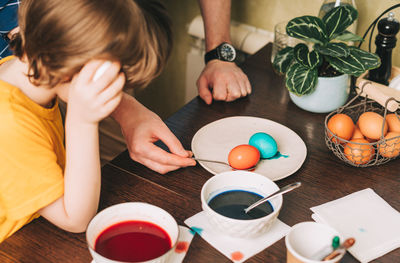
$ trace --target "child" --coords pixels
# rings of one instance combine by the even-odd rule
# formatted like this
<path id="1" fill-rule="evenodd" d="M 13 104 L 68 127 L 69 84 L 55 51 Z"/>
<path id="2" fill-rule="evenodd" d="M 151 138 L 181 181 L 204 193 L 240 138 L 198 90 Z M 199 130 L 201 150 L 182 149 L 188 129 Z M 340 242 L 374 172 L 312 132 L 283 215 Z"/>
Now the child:
<path id="1" fill-rule="evenodd" d="M 62 229 L 73 232 L 83 232 L 97 210 L 100 192 L 100 169 L 98 143 L 98 123 L 112 112 L 120 102 L 125 79 L 131 86 L 143 86 L 159 74 L 166 61 L 171 47 L 170 24 L 163 8 L 153 0 L 139 1 L 140 5 L 132 0 L 23 0 L 20 5 L 19 16 L 20 32 L 9 42 L 17 57 L 8 57 L 0 61 L 0 242 L 29 222 L 40 215 Z M 63 129 L 57 98 L 68 102 L 65 124 L 65 149 Z M 108 61 L 112 61 L 104 73 L 98 77 L 96 71 Z"/>

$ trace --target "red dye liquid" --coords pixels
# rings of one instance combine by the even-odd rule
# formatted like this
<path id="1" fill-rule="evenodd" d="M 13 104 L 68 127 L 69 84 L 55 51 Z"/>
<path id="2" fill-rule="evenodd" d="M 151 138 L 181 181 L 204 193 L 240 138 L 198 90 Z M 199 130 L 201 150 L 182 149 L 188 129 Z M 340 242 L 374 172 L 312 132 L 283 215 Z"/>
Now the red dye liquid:
<path id="1" fill-rule="evenodd" d="M 139 221 L 125 221 L 111 226 L 104 230 L 97 238 L 95 244 L 95 251 L 101 255 L 109 259 L 126 262 L 138 262 L 145 261 L 159 257 L 168 251 L 172 246 L 171 239 L 165 230 L 156 225 L 149 222 Z"/>

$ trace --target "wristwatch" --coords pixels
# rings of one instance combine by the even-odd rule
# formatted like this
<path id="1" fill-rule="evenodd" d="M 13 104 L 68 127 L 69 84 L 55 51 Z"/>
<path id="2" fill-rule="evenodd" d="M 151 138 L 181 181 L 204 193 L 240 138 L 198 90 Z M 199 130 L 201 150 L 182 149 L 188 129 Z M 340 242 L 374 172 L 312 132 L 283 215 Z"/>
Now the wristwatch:
<path id="1" fill-rule="evenodd" d="M 216 49 L 211 50 L 205 54 L 205 63 L 207 64 L 210 60 L 217 59 L 224 61 L 232 62 L 235 60 L 236 56 L 236 51 L 234 47 L 230 44 L 225 42 L 214 48 Z"/>

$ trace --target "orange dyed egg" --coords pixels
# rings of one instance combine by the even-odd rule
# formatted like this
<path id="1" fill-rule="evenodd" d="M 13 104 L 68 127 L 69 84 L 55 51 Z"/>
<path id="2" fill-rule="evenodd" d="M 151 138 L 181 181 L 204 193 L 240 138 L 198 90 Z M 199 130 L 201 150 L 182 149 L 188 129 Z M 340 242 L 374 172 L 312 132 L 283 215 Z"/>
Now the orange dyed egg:
<path id="1" fill-rule="evenodd" d="M 354 139 L 364 139 L 364 136 L 361 132 L 358 126 L 355 126 L 355 128 L 351 139 L 353 140 Z"/>
<path id="2" fill-rule="evenodd" d="M 382 141 L 384 142 L 378 144 L 379 153 L 383 156 L 388 158 L 392 158 L 398 156 L 400 153 L 400 132 L 389 132 L 385 137 L 385 141 Z"/>
<path id="3" fill-rule="evenodd" d="M 364 139 L 355 139 L 353 140 L 352 140 L 344 146 L 344 153 L 347 159 L 349 159 L 352 163 L 357 164 L 365 164 L 369 162 L 373 157 L 375 153 L 374 147 L 372 145 L 368 145 L 368 141 Z"/>
<path id="4" fill-rule="evenodd" d="M 352 120 L 348 115 L 344 114 L 336 114 L 330 118 L 327 125 L 329 130 L 335 135 L 342 139 L 348 140 L 352 137 L 355 126 L 353 121 Z M 328 130 L 328 135 L 329 137 L 333 137 L 332 140 L 333 142 L 338 143 L 338 141 Z M 340 143 L 343 143 L 343 141 L 339 140 Z"/>
<path id="5" fill-rule="evenodd" d="M 249 145 L 244 144 L 242 145 L 237 146 L 231 150 L 228 156 L 228 161 L 230 166 L 235 169 L 240 170 L 248 169 L 255 166 L 258 162 L 260 158 L 260 153 L 256 147 Z"/>
<path id="6" fill-rule="evenodd" d="M 386 122 L 383 117 L 379 114 L 374 112 L 365 112 L 360 116 L 358 121 L 359 123 L 359 127 L 362 134 L 368 138 L 373 140 L 377 140 L 381 138 L 381 135 L 385 136 L 388 130 L 388 126 Z M 382 127 L 384 123 L 383 135 L 382 132 Z"/>
<path id="7" fill-rule="evenodd" d="M 397 115 L 393 113 L 391 114 L 387 114 L 386 117 L 386 121 L 388 125 L 388 130 L 391 132 L 400 132 L 400 119 L 396 116 Z"/>

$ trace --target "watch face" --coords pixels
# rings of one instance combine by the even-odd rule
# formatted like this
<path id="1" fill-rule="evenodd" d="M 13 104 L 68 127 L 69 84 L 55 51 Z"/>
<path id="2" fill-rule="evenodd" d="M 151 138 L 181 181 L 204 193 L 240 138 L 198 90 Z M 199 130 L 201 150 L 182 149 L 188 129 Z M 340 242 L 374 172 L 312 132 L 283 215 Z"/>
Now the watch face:
<path id="1" fill-rule="evenodd" d="M 236 53 L 235 49 L 229 44 L 225 43 L 220 47 L 219 51 L 220 55 L 223 60 L 229 61 L 233 61 L 236 57 Z"/>

